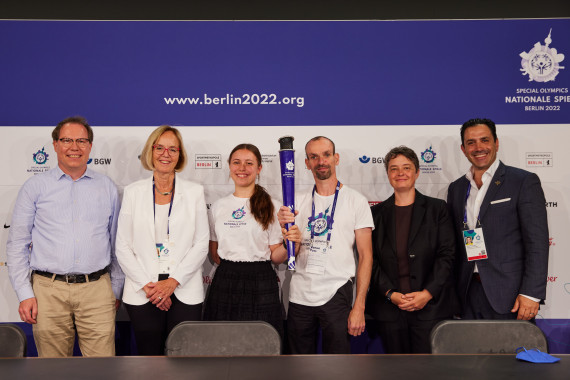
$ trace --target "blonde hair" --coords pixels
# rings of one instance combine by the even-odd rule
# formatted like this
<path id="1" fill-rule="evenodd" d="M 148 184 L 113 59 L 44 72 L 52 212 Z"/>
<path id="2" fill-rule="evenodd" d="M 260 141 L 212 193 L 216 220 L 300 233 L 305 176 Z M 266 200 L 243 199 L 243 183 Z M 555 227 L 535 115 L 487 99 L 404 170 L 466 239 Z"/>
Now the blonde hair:
<path id="1" fill-rule="evenodd" d="M 142 151 L 140 159 L 143 167 L 147 170 L 154 171 L 155 169 L 153 162 L 153 146 L 164 133 L 169 132 L 173 132 L 178 140 L 180 147 L 179 155 L 177 164 L 174 171 L 182 171 L 187 162 L 187 154 L 183 142 L 182 137 L 178 129 L 168 125 L 161 125 L 152 132 L 148 138 Z"/>

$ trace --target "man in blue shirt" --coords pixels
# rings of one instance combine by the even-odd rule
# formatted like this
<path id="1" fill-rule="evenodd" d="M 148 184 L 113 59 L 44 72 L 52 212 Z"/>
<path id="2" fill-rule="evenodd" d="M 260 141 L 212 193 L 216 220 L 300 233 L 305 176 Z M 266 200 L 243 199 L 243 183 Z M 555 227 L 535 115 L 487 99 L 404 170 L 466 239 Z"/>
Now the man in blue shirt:
<path id="1" fill-rule="evenodd" d="M 78 335 L 80 348 L 84 356 L 111 356 L 115 354 L 114 338 L 116 309 L 121 295 L 124 277 L 114 254 L 114 245 L 119 207 L 117 188 L 109 178 L 86 168 L 93 141 L 93 132 L 86 120 L 80 117 L 73 117 L 62 120 L 52 132 L 53 144 L 59 162 L 56 168 L 28 179 L 20 190 L 14 209 L 6 251 L 10 280 L 20 302 L 19 313 L 22 321 L 32 324 L 34 336 L 39 356 L 46 357 L 72 356 L 76 330 Z"/>

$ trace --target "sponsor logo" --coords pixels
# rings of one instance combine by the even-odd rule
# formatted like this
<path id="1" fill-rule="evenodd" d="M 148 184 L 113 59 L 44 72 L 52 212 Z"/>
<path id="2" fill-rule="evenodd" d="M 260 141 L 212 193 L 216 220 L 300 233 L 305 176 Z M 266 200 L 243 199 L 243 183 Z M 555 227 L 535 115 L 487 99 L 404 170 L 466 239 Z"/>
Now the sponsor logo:
<path id="1" fill-rule="evenodd" d="M 5 222 L 4 227 L 4 229 L 6 229 L 10 228 L 10 225 L 7 225 Z"/>
<path id="2" fill-rule="evenodd" d="M 45 151 L 45 147 L 43 147 L 36 152 L 32 154 L 32 158 L 33 164 L 27 170 L 28 173 L 39 174 L 50 170 L 50 167 L 47 162 L 49 158 L 49 154 Z"/>
<path id="3" fill-rule="evenodd" d="M 262 164 L 271 163 L 277 158 L 277 154 L 262 154 Z"/>
<path id="4" fill-rule="evenodd" d="M 546 207 L 553 208 L 557 208 L 557 202 L 545 202 Z"/>
<path id="5" fill-rule="evenodd" d="M 379 204 L 383 201 L 368 201 L 369 206 L 371 207 L 377 204 Z"/>
<path id="6" fill-rule="evenodd" d="M 37 151 L 36 153 L 33 153 L 33 160 L 36 164 L 40 165 L 44 165 L 48 160 L 49 156 L 47 152 L 45 152 L 45 147 L 42 147 L 42 149 Z"/>
<path id="7" fill-rule="evenodd" d="M 547 282 L 556 282 L 556 281 L 558 277 L 559 276 L 547 276 Z"/>
<path id="8" fill-rule="evenodd" d="M 195 169 L 221 169 L 222 165 L 221 154 L 195 154 Z"/>
<path id="9" fill-rule="evenodd" d="M 433 174 L 442 170 L 442 168 L 437 164 L 433 162 L 437 159 L 437 154 L 433 148 L 431 144 L 428 149 L 427 147 L 420 155 L 421 160 L 424 163 L 420 163 L 420 172 L 428 174 Z"/>
<path id="10" fill-rule="evenodd" d="M 203 284 L 211 285 L 213 278 L 207 275 L 203 276 Z"/>
<path id="11" fill-rule="evenodd" d="M 421 152 L 421 158 L 423 162 L 428 163 L 432 163 L 435 159 L 437 155 L 433 150 L 431 145 L 430 147 L 425 150 L 426 151 Z"/>
<path id="12" fill-rule="evenodd" d="M 551 238 L 550 236 L 549 241 L 549 246 L 556 246 L 556 244 L 552 236 Z"/>
<path id="13" fill-rule="evenodd" d="M 236 210 L 232 212 L 232 218 L 237 220 L 241 219 L 246 215 L 246 211 L 244 209 L 245 206 L 240 207 L 242 208 Z"/>
<path id="14" fill-rule="evenodd" d="M 544 46 L 538 41 L 528 53 L 524 51 L 519 54 L 522 59 L 521 64 L 522 68 L 520 70 L 523 75 L 528 75 L 529 81 L 544 82 L 554 81 L 560 70 L 565 68 L 558 64 L 564 60 L 564 54 L 559 54 L 555 48 L 549 47 L 552 42 L 551 36 L 552 32 L 552 28 L 544 41 L 545 42 Z"/>
<path id="15" fill-rule="evenodd" d="M 384 162 L 384 158 L 382 157 L 371 157 L 364 155 L 363 156 L 358 158 L 361 163 L 365 164 L 369 163 L 376 164 L 383 164 Z"/>
<path id="16" fill-rule="evenodd" d="M 293 161 L 291 160 L 285 164 L 287 170 L 289 171 L 293 171 L 295 166 Z"/>
<path id="17" fill-rule="evenodd" d="M 89 158 L 89 160 L 87 162 L 88 166 L 89 164 L 98 165 L 110 165 L 111 163 L 111 158 Z M 140 160 L 140 155 L 139 158 Z"/>
<path id="18" fill-rule="evenodd" d="M 7 268 L 7 262 L 0 262 L 0 268 L 2 266 L 6 266 Z"/>
<path id="19" fill-rule="evenodd" d="M 553 153 L 549 152 L 526 152 L 526 167 L 553 167 Z"/>

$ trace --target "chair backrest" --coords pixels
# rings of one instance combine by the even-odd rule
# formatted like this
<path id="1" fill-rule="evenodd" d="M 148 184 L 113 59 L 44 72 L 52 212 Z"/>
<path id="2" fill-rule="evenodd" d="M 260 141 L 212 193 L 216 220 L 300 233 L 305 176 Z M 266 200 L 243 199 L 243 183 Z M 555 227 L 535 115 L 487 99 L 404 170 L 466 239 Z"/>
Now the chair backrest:
<path id="1" fill-rule="evenodd" d="M 548 344 L 544 333 L 535 325 L 527 321 L 513 320 L 450 320 L 440 322 L 432 329 L 430 340 L 431 348 L 433 354 L 452 353 L 468 354 L 487 353 L 515 353 L 516 349 L 523 346 L 528 349 L 537 348 L 544 352 L 548 352 Z"/>
<path id="2" fill-rule="evenodd" d="M 27 352 L 27 338 L 23 330 L 18 326 L 14 324 L 0 324 L 0 357 L 25 357 Z"/>
<path id="3" fill-rule="evenodd" d="M 178 324 L 171 332 L 166 340 L 165 355 L 170 356 L 252 356 L 281 355 L 281 340 L 279 334 L 274 327 L 267 323 L 259 321 L 213 322 L 197 322 L 189 321 Z"/>

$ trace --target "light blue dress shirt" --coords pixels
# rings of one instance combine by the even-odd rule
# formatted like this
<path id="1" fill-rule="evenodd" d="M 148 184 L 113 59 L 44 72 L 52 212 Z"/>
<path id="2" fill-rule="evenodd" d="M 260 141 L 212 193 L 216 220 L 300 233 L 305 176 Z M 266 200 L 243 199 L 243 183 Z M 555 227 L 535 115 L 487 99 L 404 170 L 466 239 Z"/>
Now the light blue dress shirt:
<path id="1" fill-rule="evenodd" d="M 88 169 L 80 178 L 74 181 L 58 167 L 47 172 L 36 175 L 25 182 L 18 195 L 13 213 L 6 251 L 9 274 L 12 285 L 20 301 L 34 297 L 30 279 L 32 269 L 59 274 L 88 274 L 110 266 L 112 288 L 117 299 L 121 297 L 124 275 L 117 262 L 114 252 L 114 247 L 118 216 L 120 207 L 117 189 L 113 182 L 107 177 Z"/>

